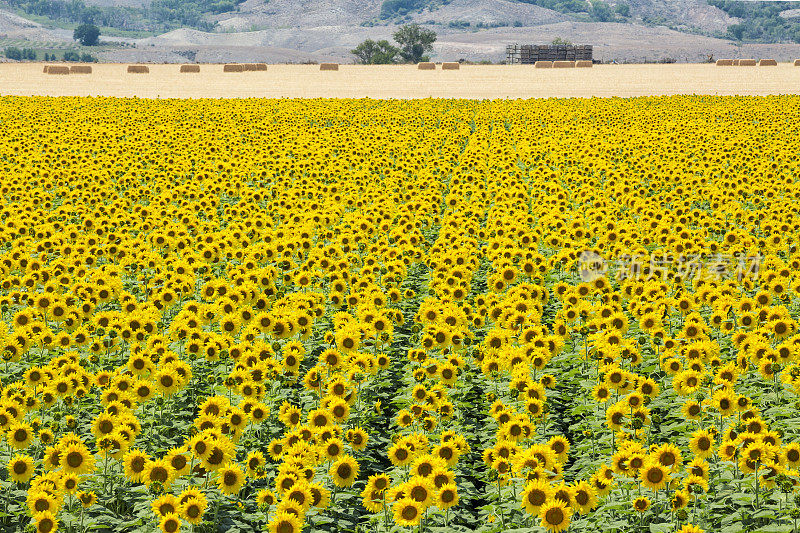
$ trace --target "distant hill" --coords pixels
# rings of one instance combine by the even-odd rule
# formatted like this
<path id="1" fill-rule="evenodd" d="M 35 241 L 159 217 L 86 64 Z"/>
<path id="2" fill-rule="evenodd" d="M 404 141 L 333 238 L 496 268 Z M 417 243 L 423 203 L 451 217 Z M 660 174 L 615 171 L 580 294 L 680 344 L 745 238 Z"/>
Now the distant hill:
<path id="1" fill-rule="evenodd" d="M 167 61 L 204 60 L 234 61 L 240 58 L 289 61 L 352 60 L 349 51 L 364 39 L 389 39 L 399 26 L 413 21 L 434 30 L 438 36 L 433 58 L 502 61 L 506 44 L 519 43 L 543 44 L 558 39 L 595 46 L 595 57 L 605 60 L 630 61 L 699 61 L 710 55 L 737 57 L 770 52 L 774 57 L 790 59 L 798 55 L 792 43 L 800 43 L 800 18 L 790 2 L 733 2 L 729 0 L 47 0 L 0 0 L 0 10 L 5 10 L 6 19 L 0 18 L 0 47 L 3 39 L 3 24 L 13 27 L 4 34 L 37 41 L 49 40 L 69 40 L 70 28 L 88 19 L 104 28 L 101 39 L 112 47 L 101 52 L 102 59 Z M 114 50 L 113 40 L 126 49 Z"/>

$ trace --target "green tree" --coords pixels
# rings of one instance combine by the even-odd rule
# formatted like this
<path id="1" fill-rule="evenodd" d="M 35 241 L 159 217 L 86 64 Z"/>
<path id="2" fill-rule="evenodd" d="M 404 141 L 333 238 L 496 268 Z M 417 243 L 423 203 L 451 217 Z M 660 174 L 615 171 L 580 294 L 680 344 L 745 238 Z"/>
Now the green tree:
<path id="1" fill-rule="evenodd" d="M 728 34 L 732 37 L 737 40 L 742 40 L 744 32 L 747 27 L 743 24 L 734 24 L 736 25 L 731 25 L 727 27 Z"/>
<path id="2" fill-rule="evenodd" d="M 375 41 L 368 39 L 361 43 L 354 49 L 350 52 L 358 58 L 360 63 L 365 64 L 391 64 L 396 62 L 398 54 L 400 54 L 400 49 L 392 45 L 386 40 Z"/>
<path id="3" fill-rule="evenodd" d="M 601 22 L 605 22 L 609 21 L 613 18 L 613 14 L 610 5 L 605 2 L 601 0 L 592 0 L 591 4 L 592 6 L 592 15 L 594 19 Z"/>
<path id="4" fill-rule="evenodd" d="M 630 17 L 630 6 L 626 3 L 621 3 L 616 5 L 615 12 L 623 17 Z"/>
<path id="5" fill-rule="evenodd" d="M 97 44 L 100 35 L 100 31 L 98 27 L 92 24 L 81 24 L 75 28 L 73 35 L 73 39 L 78 41 L 85 46 L 93 46 Z"/>
<path id="6" fill-rule="evenodd" d="M 17 60 L 17 61 L 22 59 L 22 52 L 19 48 L 13 47 L 7 47 L 4 51 L 5 57 L 9 58 L 7 59 Z"/>
<path id="7" fill-rule="evenodd" d="M 394 39 L 400 46 L 400 54 L 405 61 L 415 63 L 422 61 L 427 61 L 428 57 L 424 56 L 425 52 L 429 52 L 433 50 L 432 44 L 436 41 L 436 33 L 431 30 L 423 28 L 417 24 L 411 24 L 400 27 L 393 35 Z"/>
<path id="8" fill-rule="evenodd" d="M 78 62 L 81 60 L 80 56 L 77 51 L 71 50 L 69 50 L 64 52 L 64 58 L 63 56 L 64 61 L 73 62 Z"/>

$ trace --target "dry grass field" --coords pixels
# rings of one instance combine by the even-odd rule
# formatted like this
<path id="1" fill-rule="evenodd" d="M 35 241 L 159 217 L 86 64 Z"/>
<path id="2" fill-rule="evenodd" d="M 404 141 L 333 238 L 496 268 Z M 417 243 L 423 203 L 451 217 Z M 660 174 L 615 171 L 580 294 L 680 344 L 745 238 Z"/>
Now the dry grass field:
<path id="1" fill-rule="evenodd" d="M 95 64 L 91 75 L 52 76 L 43 73 L 41 63 L 27 64 L 0 64 L 0 95 L 93 96 L 160 98 L 245 97 L 296 98 L 334 97 L 349 98 L 471 98 L 476 99 L 570 97 L 627 97 L 651 95 L 698 94 L 717 95 L 770 95 L 795 93 L 800 87 L 800 68 L 784 62 L 776 67 L 720 67 L 704 64 L 632 65 L 598 65 L 590 69 L 535 69 L 531 66 L 464 66 L 459 70 L 442 72 L 440 64 L 435 71 L 422 71 L 413 66 L 366 66 L 342 65 L 339 71 L 320 72 L 318 65 L 270 65 L 267 72 L 223 73 L 223 65 L 202 65 L 200 74 L 180 74 L 178 65 L 149 65 L 150 74 L 128 74 L 123 64 Z"/>

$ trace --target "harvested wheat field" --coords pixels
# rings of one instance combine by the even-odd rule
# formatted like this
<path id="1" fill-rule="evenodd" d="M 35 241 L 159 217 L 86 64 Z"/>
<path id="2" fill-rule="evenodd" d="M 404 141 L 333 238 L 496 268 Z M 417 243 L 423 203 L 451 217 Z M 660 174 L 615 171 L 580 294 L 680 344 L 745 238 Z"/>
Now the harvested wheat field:
<path id="1" fill-rule="evenodd" d="M 645 96 L 650 95 L 698 94 L 717 95 L 770 95 L 795 93 L 800 85 L 800 70 L 785 62 L 769 69 L 719 69 L 713 64 L 629 65 L 596 65 L 590 69 L 538 69 L 525 65 L 463 66 L 458 70 L 419 70 L 416 65 L 400 66 L 369 66 L 341 65 L 338 71 L 320 73 L 319 65 L 271 65 L 267 71 L 255 71 L 232 77 L 223 72 L 223 65 L 204 65 L 199 76 L 180 76 L 180 65 L 149 65 L 149 76 L 132 76 L 127 74 L 127 64 L 96 64 L 90 76 L 46 76 L 40 64 L 0 64 L 0 94 L 12 95 L 143 97 L 147 98 L 208 97 L 266 97 L 419 98 L 436 97 L 485 99 L 492 98 Z"/>

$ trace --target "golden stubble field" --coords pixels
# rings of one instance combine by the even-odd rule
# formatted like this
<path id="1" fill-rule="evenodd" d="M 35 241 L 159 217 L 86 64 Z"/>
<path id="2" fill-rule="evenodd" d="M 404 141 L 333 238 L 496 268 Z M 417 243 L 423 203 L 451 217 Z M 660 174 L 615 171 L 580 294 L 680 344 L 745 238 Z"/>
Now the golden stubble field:
<path id="1" fill-rule="evenodd" d="M 123 64 L 93 64 L 93 74 L 61 76 L 43 74 L 41 63 L 26 64 L 0 64 L 0 95 L 96 96 L 160 98 L 244 97 L 295 98 L 337 97 L 342 98 L 471 98 L 476 99 L 570 97 L 623 97 L 686 94 L 727 95 L 771 95 L 796 93 L 800 87 L 800 68 L 787 63 L 772 67 L 719 67 L 707 64 L 631 65 L 596 65 L 590 69 L 537 69 L 527 65 L 464 66 L 455 71 L 420 71 L 414 66 L 368 66 L 342 65 L 339 71 L 321 73 L 317 65 L 270 65 L 267 72 L 223 73 L 223 65 L 202 65 L 200 74 L 179 74 L 179 65 L 149 65 L 150 74 L 128 74 Z"/>

